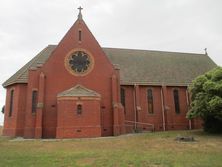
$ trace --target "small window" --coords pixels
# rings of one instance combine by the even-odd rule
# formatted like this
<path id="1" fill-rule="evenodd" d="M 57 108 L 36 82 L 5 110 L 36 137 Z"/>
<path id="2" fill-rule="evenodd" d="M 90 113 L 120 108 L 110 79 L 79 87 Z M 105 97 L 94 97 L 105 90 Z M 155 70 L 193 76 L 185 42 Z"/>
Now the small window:
<path id="1" fill-rule="evenodd" d="M 82 113 L 82 106 L 83 105 L 79 104 L 77 106 L 77 115 L 81 115 Z"/>
<path id="2" fill-rule="evenodd" d="M 121 88 L 121 103 L 125 108 L 125 89 Z"/>
<path id="3" fill-rule="evenodd" d="M 153 94 L 152 89 L 148 89 L 147 92 L 148 108 L 148 112 L 149 114 L 153 114 L 154 113 L 153 108 Z"/>
<path id="4" fill-rule="evenodd" d="M 79 41 L 83 40 L 82 39 L 82 32 L 83 31 L 79 30 Z"/>
<path id="5" fill-rule="evenodd" d="M 11 90 L 10 95 L 10 102 L 9 113 L 9 117 L 11 117 L 12 116 L 13 108 L 14 92 L 14 90 Z"/>
<path id="6" fill-rule="evenodd" d="M 180 113 L 180 109 L 179 98 L 179 92 L 176 88 L 174 91 L 173 89 L 174 103 L 175 107 L 175 111 L 178 115 Z"/>
<path id="7" fill-rule="evenodd" d="M 37 92 L 35 89 L 32 93 L 32 113 L 36 113 L 37 105 Z"/>

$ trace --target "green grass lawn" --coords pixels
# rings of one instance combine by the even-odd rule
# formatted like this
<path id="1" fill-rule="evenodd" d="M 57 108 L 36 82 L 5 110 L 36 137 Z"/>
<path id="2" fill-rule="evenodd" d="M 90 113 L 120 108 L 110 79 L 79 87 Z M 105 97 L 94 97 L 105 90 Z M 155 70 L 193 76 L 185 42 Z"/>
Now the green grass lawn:
<path id="1" fill-rule="evenodd" d="M 0 139 L 0 165 L 5 167 L 10 166 L 34 167 L 37 166 L 44 167 L 48 166 L 53 167 L 89 166 L 102 167 L 106 166 L 117 167 L 132 167 L 134 166 L 149 167 L 222 167 L 222 136 L 216 136 L 208 135 L 200 131 L 173 131 L 169 132 L 160 132 L 123 136 L 107 138 L 85 139 L 81 139 L 54 141 L 35 140 L 29 141 L 15 141 L 2 137 Z M 175 141 L 176 136 L 179 135 L 193 135 L 197 141 L 188 143 Z"/>

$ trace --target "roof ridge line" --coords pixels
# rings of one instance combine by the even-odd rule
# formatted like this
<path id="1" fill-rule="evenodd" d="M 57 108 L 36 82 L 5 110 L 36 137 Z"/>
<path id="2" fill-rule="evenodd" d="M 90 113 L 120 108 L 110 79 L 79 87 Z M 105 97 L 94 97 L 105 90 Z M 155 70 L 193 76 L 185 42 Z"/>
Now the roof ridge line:
<path id="1" fill-rule="evenodd" d="M 139 49 L 134 49 L 128 48 L 130 49 L 126 48 L 121 48 L 107 47 L 102 47 L 102 49 L 113 49 L 124 50 L 139 51 L 144 51 L 157 52 L 172 53 L 188 54 L 203 55 L 207 55 L 203 53 L 199 53 L 187 52 L 181 52 L 177 51 L 179 52 L 175 51 L 167 51 L 157 50 L 153 50 Z"/>
<path id="2" fill-rule="evenodd" d="M 126 50 L 140 51 L 144 51 L 157 52 L 172 53 L 188 54 L 205 55 L 207 55 L 205 53 L 201 53 L 187 52 L 172 51 L 157 50 L 151 50 L 143 49 L 129 48 L 125 48 L 111 47 L 105 47 L 101 46 L 102 49 L 111 49 Z M 47 46 L 57 46 L 57 44 L 50 44 Z"/>

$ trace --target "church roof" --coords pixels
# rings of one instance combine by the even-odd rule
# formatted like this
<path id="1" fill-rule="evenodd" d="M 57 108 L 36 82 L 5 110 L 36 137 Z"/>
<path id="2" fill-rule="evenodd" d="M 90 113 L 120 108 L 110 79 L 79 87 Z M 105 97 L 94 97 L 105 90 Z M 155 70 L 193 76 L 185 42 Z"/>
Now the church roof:
<path id="1" fill-rule="evenodd" d="M 189 85 L 193 79 L 217 66 L 209 57 L 209 56 L 205 54 L 183 53 L 173 52 L 155 51 L 143 50 L 125 49 L 107 48 L 103 48 L 104 51 L 109 58 L 113 64 L 118 64 L 120 68 L 121 84 L 141 84 L 158 85 L 162 84 L 169 85 L 179 85 L 177 86 Z"/>
<path id="2" fill-rule="evenodd" d="M 45 48 L 38 54 L 32 59 L 27 63 L 13 75 L 7 80 L 3 83 L 4 88 L 5 87 L 16 83 L 27 83 L 28 79 L 28 70 L 32 68 L 36 68 L 37 66 L 45 63 L 51 54 L 53 50 L 54 50 L 56 46 L 52 45 L 49 45 L 49 46 Z"/>
<path id="3" fill-rule="evenodd" d="M 122 85 L 141 84 L 148 85 L 172 85 L 185 86 L 191 83 L 194 78 L 208 71 L 217 66 L 206 54 L 181 53 L 175 52 L 152 51 L 146 50 L 120 49 L 114 48 L 102 48 L 105 53 L 110 60 L 114 64 L 118 64 L 120 68 L 120 77 Z M 6 81 L 3 84 L 4 87 L 17 83 L 27 83 L 28 79 L 28 70 L 31 68 L 36 68 L 40 64 L 44 64 L 50 56 L 53 51 L 56 47 L 56 45 L 49 45 L 42 51 L 12 76 Z"/>
<path id="4" fill-rule="evenodd" d="M 78 84 L 74 87 L 69 89 L 62 92 L 57 95 L 57 97 L 101 97 L 99 96 L 101 95 L 96 92 L 92 90 L 88 89 L 83 86 L 79 84 Z"/>

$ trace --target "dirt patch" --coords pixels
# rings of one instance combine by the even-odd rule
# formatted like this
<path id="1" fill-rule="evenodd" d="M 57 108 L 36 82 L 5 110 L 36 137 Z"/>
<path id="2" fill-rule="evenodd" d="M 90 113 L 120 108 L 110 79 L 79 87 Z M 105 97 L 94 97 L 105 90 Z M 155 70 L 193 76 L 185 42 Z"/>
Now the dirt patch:
<path id="1" fill-rule="evenodd" d="M 0 137 L 2 135 L 2 131 L 3 127 L 1 125 L 0 127 Z"/>

